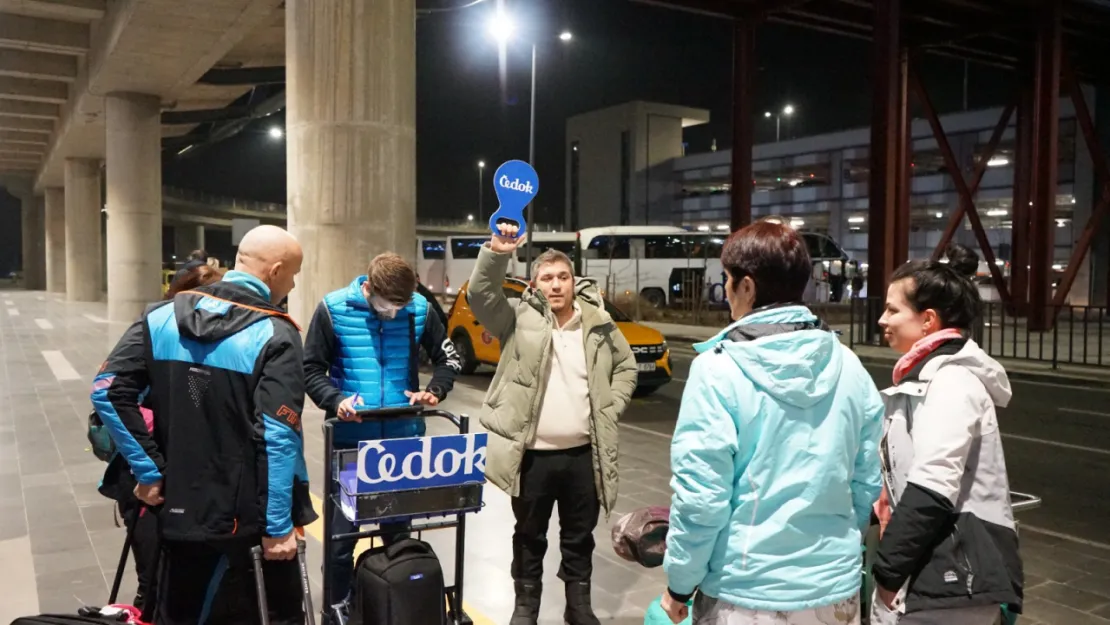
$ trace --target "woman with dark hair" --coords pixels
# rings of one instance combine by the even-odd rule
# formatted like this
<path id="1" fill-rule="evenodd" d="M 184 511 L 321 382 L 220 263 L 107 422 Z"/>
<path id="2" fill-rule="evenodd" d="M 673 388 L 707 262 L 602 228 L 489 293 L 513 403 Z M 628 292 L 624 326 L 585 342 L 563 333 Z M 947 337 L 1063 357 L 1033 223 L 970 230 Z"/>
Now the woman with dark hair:
<path id="1" fill-rule="evenodd" d="M 949 264 L 927 261 L 906 263 L 893 274 L 880 324 L 889 345 L 902 355 L 893 370 L 893 387 L 883 392 L 886 407 L 885 432 L 881 447 L 884 493 L 876 509 L 882 535 L 873 571 L 877 590 L 871 618 L 875 625 L 901 624 L 990 625 L 998 618 L 1001 603 L 1015 613 L 1021 610 L 1023 574 L 1009 495 L 1009 485 L 996 411 L 1012 398 L 1006 371 L 969 337 L 973 321 L 980 316 L 981 302 L 977 289 L 966 277 L 966 267 L 950 255 Z"/>
<path id="2" fill-rule="evenodd" d="M 206 264 L 199 264 L 186 269 L 182 269 L 175 277 L 169 286 L 165 296 L 166 300 L 173 299 L 176 294 L 214 283 L 222 279 L 223 273 Z"/>
<path id="3" fill-rule="evenodd" d="M 945 253 L 949 266 L 953 268 L 956 272 L 970 280 L 976 276 L 980 260 L 978 254 L 966 246 L 959 244 L 950 244 L 947 248 Z"/>
<path id="4" fill-rule="evenodd" d="M 137 592 L 133 605 L 141 609 L 152 607 L 151 598 L 155 596 L 157 583 L 156 577 L 160 548 L 156 515 L 143 507 L 133 493 L 135 481 L 127 464 L 121 455 L 116 455 L 110 462 L 100 486 L 100 492 L 116 501 L 119 513 L 128 529 L 133 531 L 133 544 L 138 582 Z M 182 270 L 171 284 L 165 296 L 166 300 L 172 299 L 178 293 L 217 282 L 222 278 L 222 273 L 204 264 L 199 264 Z M 144 401 L 140 409 L 149 430 L 153 431 L 154 415 Z M 132 530 L 132 523 L 137 523 Z"/>
<path id="5" fill-rule="evenodd" d="M 880 490 L 878 443 L 881 432 L 883 404 L 876 387 L 856 356 L 800 301 L 812 268 L 804 240 L 790 226 L 762 221 L 735 232 L 724 245 L 721 260 L 727 275 L 725 291 L 735 322 L 711 340 L 694 347 L 700 353 L 692 364 L 671 446 L 673 496 L 664 566 L 669 580 L 661 604 L 675 624 L 687 616 L 687 602 L 696 591 L 692 622 L 743 624 L 781 623 L 785 625 L 854 624 L 860 623 L 861 535 Z"/>

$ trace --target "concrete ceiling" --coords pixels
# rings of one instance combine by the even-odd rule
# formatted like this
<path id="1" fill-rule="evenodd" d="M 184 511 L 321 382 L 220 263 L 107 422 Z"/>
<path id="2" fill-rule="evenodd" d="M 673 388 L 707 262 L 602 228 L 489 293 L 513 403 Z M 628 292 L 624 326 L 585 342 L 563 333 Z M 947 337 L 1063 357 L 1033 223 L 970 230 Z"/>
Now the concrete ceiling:
<path id="1" fill-rule="evenodd" d="M 251 86 L 196 84 L 203 74 L 213 68 L 242 68 L 284 65 L 284 13 L 282 0 L 0 0 L 0 172 L 30 175 L 37 189 L 62 185 L 66 157 L 104 158 L 104 95 L 113 92 L 132 92 L 159 95 L 165 111 L 222 108 L 249 90 Z M 163 126 L 165 137 L 187 132 L 191 126 Z"/>

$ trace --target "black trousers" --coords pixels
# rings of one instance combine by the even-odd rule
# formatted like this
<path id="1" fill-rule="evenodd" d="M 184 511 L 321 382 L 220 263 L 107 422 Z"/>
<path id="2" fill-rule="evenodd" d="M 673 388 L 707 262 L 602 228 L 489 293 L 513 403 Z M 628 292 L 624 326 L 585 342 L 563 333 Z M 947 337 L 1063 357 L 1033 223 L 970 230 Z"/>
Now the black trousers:
<path id="1" fill-rule="evenodd" d="M 257 594 L 249 543 L 241 542 L 217 546 L 203 543 L 163 541 L 163 557 L 155 625 L 248 625 L 260 623 Z M 298 562 L 294 559 L 287 561 L 264 561 L 263 571 L 271 623 L 283 625 L 304 625 L 304 618 Z"/>
<path id="2" fill-rule="evenodd" d="M 514 581 L 542 581 L 544 555 L 547 549 L 547 532 L 552 511 L 557 504 L 560 522 L 560 547 L 562 559 L 558 577 L 565 582 L 589 581 L 592 574 L 592 556 L 595 546 L 593 533 L 599 518 L 600 506 L 595 485 L 591 445 L 572 449 L 553 451 L 526 450 L 522 463 L 520 496 L 512 499 L 512 507 L 516 521 L 513 539 L 513 558 L 511 570 Z"/>

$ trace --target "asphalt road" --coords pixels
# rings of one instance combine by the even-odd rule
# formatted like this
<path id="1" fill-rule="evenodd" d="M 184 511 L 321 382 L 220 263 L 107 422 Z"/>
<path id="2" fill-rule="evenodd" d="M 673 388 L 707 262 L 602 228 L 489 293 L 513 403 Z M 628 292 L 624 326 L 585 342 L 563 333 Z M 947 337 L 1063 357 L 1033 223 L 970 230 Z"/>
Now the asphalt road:
<path id="1" fill-rule="evenodd" d="M 1013 380 L 1014 397 L 1009 407 L 999 412 L 1012 490 L 1039 495 L 1044 501 L 1040 508 L 1019 512 L 1017 516 L 1020 523 L 1031 528 L 1064 534 L 1070 537 L 1110 544 L 1110 388 L 1100 389 Z M 674 380 L 649 397 L 636 399 L 624 418 L 626 424 L 668 435 L 672 433 L 686 379 L 694 354 L 689 348 L 672 344 Z M 458 383 L 483 390 L 488 386 L 492 371 L 484 368 L 475 375 L 463 377 Z M 868 366 L 869 371 L 879 388 L 890 386 L 891 366 Z"/>

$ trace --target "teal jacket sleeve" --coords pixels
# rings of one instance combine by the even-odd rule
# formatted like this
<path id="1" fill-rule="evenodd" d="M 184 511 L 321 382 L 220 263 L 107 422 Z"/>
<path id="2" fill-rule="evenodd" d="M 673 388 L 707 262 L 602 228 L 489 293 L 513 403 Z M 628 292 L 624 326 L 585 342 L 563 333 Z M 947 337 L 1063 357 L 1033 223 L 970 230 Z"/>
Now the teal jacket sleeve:
<path id="1" fill-rule="evenodd" d="M 851 486 L 852 500 L 858 526 L 864 532 L 869 524 L 873 505 L 878 499 L 882 488 L 879 446 L 882 435 L 885 416 L 885 406 L 878 391 L 868 375 L 863 372 L 866 398 L 859 445 L 854 465 Z"/>
<path id="2" fill-rule="evenodd" d="M 687 601 L 708 573 L 709 562 L 720 532 L 728 527 L 733 493 L 734 460 L 738 450 L 738 435 L 736 423 L 729 409 L 729 391 L 725 381 L 716 379 L 714 355 L 711 351 L 694 359 L 682 399 L 677 423 L 671 446 L 672 489 L 673 493 L 664 565 L 670 594 L 680 601 Z"/>

